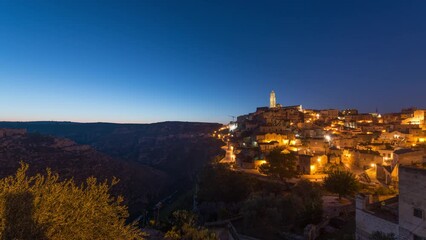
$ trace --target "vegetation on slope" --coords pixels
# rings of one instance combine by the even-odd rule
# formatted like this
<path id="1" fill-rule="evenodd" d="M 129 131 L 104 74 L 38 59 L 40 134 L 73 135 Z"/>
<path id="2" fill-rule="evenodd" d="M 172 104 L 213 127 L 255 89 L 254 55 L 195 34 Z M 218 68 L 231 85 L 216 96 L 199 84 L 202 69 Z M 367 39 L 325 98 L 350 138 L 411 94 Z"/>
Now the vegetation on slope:
<path id="1" fill-rule="evenodd" d="M 0 180 L 0 239 L 7 239 L 114 239 L 143 239 L 144 235 L 134 224 L 126 224 L 128 213 L 121 197 L 113 197 L 109 192 L 111 187 L 117 183 L 115 179 L 111 183 L 105 182 L 98 183 L 96 179 L 92 177 L 87 179 L 84 184 L 78 185 L 72 180 L 59 181 L 59 175 L 55 174 L 48 170 L 45 175 L 38 174 L 32 177 L 27 176 L 28 165 L 22 164 L 14 176 L 9 176 Z"/>

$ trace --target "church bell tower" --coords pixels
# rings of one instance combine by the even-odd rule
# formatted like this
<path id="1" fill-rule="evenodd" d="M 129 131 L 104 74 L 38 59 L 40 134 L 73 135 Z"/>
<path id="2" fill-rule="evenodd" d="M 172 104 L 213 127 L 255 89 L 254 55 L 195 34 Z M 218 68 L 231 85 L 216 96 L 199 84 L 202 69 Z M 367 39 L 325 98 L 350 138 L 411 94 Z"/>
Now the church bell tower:
<path id="1" fill-rule="evenodd" d="M 275 92 L 273 91 L 271 91 L 270 96 L 270 108 L 275 108 L 276 106 L 276 99 Z"/>

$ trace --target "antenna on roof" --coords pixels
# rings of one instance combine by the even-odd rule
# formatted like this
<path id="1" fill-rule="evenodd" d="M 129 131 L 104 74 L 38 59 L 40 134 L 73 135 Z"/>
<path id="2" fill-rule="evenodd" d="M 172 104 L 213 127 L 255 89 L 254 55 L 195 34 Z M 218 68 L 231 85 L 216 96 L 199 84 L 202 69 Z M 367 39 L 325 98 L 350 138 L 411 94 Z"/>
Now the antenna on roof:
<path id="1" fill-rule="evenodd" d="M 232 120 L 234 123 L 236 116 L 229 115 L 227 116 L 232 117 L 233 120 Z"/>

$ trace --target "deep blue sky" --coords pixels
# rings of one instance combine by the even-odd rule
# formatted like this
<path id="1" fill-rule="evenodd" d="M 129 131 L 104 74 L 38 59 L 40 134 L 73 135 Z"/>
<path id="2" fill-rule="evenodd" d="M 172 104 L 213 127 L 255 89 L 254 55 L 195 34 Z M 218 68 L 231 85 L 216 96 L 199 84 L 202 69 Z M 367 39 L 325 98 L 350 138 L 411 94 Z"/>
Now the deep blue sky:
<path id="1" fill-rule="evenodd" d="M 357 0 L 321 1 L 180 1 L 175 0 L 161 1 L 36 1 L 0 0 L 0 120 L 55 120 L 133 122 L 152 122 L 170 120 L 225 122 L 232 119 L 227 115 L 238 115 L 254 111 L 256 107 L 268 105 L 268 93 L 275 89 L 278 102 L 284 105 L 300 104 L 308 108 L 347 108 L 352 107 L 371 112 L 378 108 L 380 112 L 398 111 L 403 107 L 411 106 L 426 107 L 426 1 L 361 1 Z"/>

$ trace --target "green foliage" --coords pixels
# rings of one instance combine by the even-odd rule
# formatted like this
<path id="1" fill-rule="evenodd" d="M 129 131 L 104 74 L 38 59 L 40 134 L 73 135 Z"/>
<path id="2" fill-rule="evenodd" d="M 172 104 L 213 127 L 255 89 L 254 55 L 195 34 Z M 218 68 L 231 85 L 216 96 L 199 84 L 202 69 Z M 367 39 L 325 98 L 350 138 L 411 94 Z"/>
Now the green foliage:
<path id="1" fill-rule="evenodd" d="M 240 212 L 244 218 L 244 223 L 246 228 L 263 228 L 263 231 L 268 231 L 267 229 L 273 228 L 277 229 L 286 225 L 296 224 L 302 226 L 304 226 L 309 223 L 316 223 L 321 220 L 322 212 L 322 195 L 319 185 L 306 181 L 300 181 L 292 190 L 291 194 L 272 194 L 263 192 L 254 194 L 244 202 Z"/>
<path id="2" fill-rule="evenodd" d="M 292 190 L 292 194 L 296 195 L 301 200 L 303 207 L 300 216 L 302 225 L 305 225 L 309 223 L 317 223 L 321 220 L 323 211 L 323 204 L 321 187 L 318 183 L 313 183 L 307 180 L 300 180 L 297 184 Z"/>
<path id="3" fill-rule="evenodd" d="M 281 226 L 291 224 L 295 222 L 302 207 L 302 202 L 298 199 L 291 195 L 286 196 L 257 193 L 254 194 L 244 202 L 241 211 L 244 218 L 244 224 L 246 229 L 261 228 L 259 229 L 272 228 L 277 228 Z"/>
<path id="4" fill-rule="evenodd" d="M 324 173 L 328 174 L 336 171 L 344 171 L 345 169 L 344 165 L 340 164 L 336 164 L 328 163 L 324 166 Z"/>
<path id="5" fill-rule="evenodd" d="M 259 171 L 264 174 L 278 178 L 282 180 L 285 178 L 291 178 L 297 176 L 296 163 L 296 156 L 290 153 L 288 154 L 283 153 L 281 148 L 276 148 L 271 151 L 267 157 L 266 156 L 267 163 L 263 164 L 259 167 Z"/>
<path id="6" fill-rule="evenodd" d="M 344 196 L 355 193 L 358 189 L 358 182 L 356 179 L 354 174 L 350 172 L 346 171 L 333 171 L 325 178 L 324 179 L 324 187 L 329 191 L 335 193 L 339 195 L 339 200 L 343 196 Z"/>
<path id="7" fill-rule="evenodd" d="M 216 240 L 217 238 L 214 233 L 210 232 L 207 228 L 197 226 L 197 219 L 196 215 L 184 210 L 179 210 L 173 213 L 174 223 L 172 229 L 165 234 L 165 238 L 169 240 Z"/>
<path id="8" fill-rule="evenodd" d="M 380 186 L 379 188 L 375 189 L 374 194 L 381 195 L 391 195 L 396 194 L 396 191 L 387 187 Z"/>
<path id="9" fill-rule="evenodd" d="M 385 233 L 378 231 L 373 232 L 370 236 L 369 239 L 370 240 L 397 240 L 397 239 L 393 233 Z"/>
<path id="10" fill-rule="evenodd" d="M 59 176 L 48 170 L 46 175 L 38 174 L 32 177 L 27 176 L 28 165 L 22 163 L 15 176 L 10 176 L 0 180 L 0 239 L 88 239 L 143 239 L 144 234 L 133 224 L 128 225 L 124 222 L 128 216 L 127 207 L 121 203 L 124 199 L 112 197 L 109 193 L 110 187 L 118 182 L 114 179 L 110 185 L 106 181 L 99 184 L 95 178 L 88 178 L 86 182 L 78 186 L 71 180 L 59 181 Z"/>
<path id="11" fill-rule="evenodd" d="M 229 170 L 225 165 L 219 164 L 206 167 L 199 177 L 199 190 L 197 196 L 200 201 L 211 202 L 223 202 L 228 203 L 235 202 L 239 202 L 247 198 L 247 197 L 251 191 L 251 182 L 249 177 L 245 176 L 240 173 Z"/>

